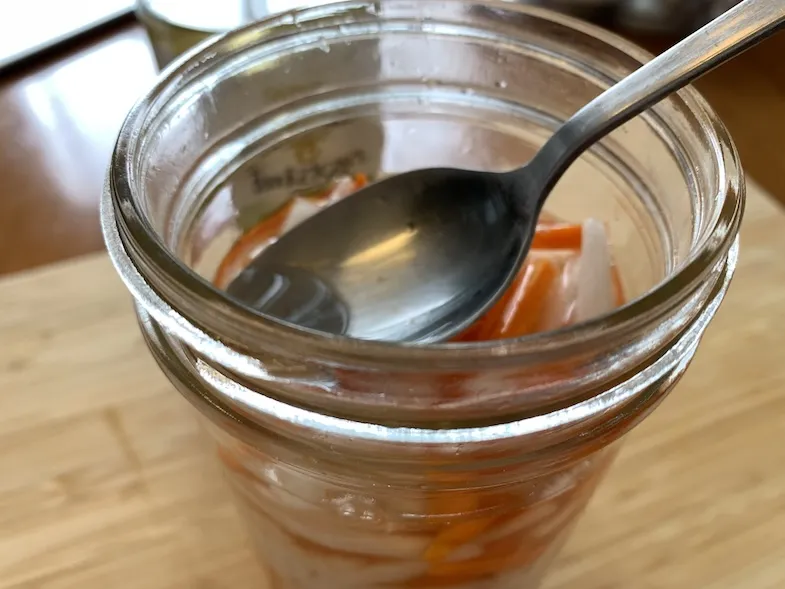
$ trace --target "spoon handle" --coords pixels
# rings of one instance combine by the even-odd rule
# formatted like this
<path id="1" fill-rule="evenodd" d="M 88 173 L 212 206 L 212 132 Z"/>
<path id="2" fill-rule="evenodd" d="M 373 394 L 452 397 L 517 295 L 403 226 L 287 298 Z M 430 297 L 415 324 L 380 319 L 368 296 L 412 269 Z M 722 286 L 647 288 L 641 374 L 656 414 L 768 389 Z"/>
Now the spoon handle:
<path id="1" fill-rule="evenodd" d="M 541 202 L 519 203 L 528 208 L 534 204 L 538 211 L 553 186 L 571 164 L 592 144 L 670 94 L 761 41 L 785 25 L 785 0 L 746 0 L 738 5 L 642 67 L 586 105 L 560 127 L 525 168 L 519 170 L 514 182 L 525 183 L 515 194 L 538 194 Z"/>

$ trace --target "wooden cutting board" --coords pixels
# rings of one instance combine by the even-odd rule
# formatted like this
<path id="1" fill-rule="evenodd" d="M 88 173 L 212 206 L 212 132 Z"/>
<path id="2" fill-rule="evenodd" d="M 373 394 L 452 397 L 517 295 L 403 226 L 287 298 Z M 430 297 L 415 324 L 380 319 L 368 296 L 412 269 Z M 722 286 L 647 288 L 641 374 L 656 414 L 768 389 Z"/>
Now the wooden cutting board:
<path id="1" fill-rule="evenodd" d="M 266 589 L 263 574 L 254 563 L 207 442 L 200 433 L 192 410 L 170 387 L 151 360 L 137 330 L 127 295 L 103 254 L 0 280 L 0 589 Z M 738 276 L 687 377 L 663 406 L 628 438 L 624 451 L 553 570 L 546 589 L 782 589 L 785 585 L 785 354 L 780 346 L 785 328 L 785 215 L 756 188 L 751 186 Z"/>

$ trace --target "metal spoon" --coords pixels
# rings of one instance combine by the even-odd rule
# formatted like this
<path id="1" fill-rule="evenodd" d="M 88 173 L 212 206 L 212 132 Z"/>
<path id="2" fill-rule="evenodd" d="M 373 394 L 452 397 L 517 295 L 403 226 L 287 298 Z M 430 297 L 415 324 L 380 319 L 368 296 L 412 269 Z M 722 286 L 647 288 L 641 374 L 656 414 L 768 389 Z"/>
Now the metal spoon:
<path id="1" fill-rule="evenodd" d="M 228 287 L 228 293 L 267 315 L 316 330 L 363 339 L 423 343 L 446 340 L 471 324 L 500 297 L 516 274 L 529 250 L 538 217 L 551 189 L 574 160 L 601 138 L 676 90 L 764 39 L 785 24 L 785 0 L 747 0 L 644 66 L 589 103 L 561 126 L 526 166 L 507 173 L 478 172 L 456 169 L 423 169 L 387 178 L 350 196 L 303 222 L 258 256 Z"/>

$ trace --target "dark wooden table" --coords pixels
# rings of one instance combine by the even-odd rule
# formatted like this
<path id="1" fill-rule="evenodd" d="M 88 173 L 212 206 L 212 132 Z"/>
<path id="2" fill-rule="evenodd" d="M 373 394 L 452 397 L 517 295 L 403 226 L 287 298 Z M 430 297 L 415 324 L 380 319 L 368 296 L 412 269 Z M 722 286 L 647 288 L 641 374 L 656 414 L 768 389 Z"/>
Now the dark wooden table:
<path id="1" fill-rule="evenodd" d="M 98 202 L 105 170 L 116 133 L 128 109 L 155 77 L 156 68 L 151 49 L 141 28 L 131 23 L 115 29 L 46 62 L 0 77 L 0 275 L 91 252 L 103 247 L 98 224 Z M 785 36 L 776 37 L 703 79 L 698 85 L 730 127 L 749 173 L 771 193 L 785 203 L 785 68 L 780 67 L 785 50 Z M 668 45 L 664 40 L 643 40 L 654 51 Z"/>
<path id="2" fill-rule="evenodd" d="M 98 205 L 105 171 L 117 132 L 125 115 L 139 95 L 156 78 L 156 65 L 145 34 L 138 26 L 124 26 L 48 62 L 0 77 L 0 275 L 97 250 L 103 246 L 98 225 Z"/>

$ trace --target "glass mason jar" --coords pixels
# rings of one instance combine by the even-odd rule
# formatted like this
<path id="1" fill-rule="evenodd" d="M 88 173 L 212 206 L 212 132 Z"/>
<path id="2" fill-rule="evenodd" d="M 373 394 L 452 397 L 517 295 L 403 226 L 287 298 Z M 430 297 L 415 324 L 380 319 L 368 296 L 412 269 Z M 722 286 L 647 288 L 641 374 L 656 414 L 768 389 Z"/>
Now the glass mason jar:
<path id="1" fill-rule="evenodd" d="M 560 122 L 648 58 L 644 52 L 612 34 L 556 13 L 500 1 L 359 0 L 280 15 L 225 35 L 195 49 L 171 65 L 125 120 L 110 167 L 102 208 L 102 222 L 111 258 L 134 298 L 142 331 L 156 360 L 180 393 L 204 415 L 243 514 L 275 589 L 471 588 L 518 589 L 535 587 L 619 448 L 619 440 L 660 402 L 682 376 L 725 293 L 736 263 L 744 189 L 737 154 L 722 124 L 694 90 L 684 90 L 618 130 L 574 164 L 548 202 L 549 211 L 569 221 L 595 217 L 607 222 L 627 304 L 613 313 L 573 327 L 514 340 L 417 347 L 325 336 L 266 318 L 211 285 L 220 260 L 242 232 L 296 194 L 320 187 L 337 174 L 363 172 L 375 178 L 416 167 L 449 165 L 502 171 L 527 161 Z"/>

